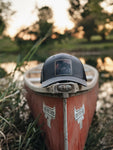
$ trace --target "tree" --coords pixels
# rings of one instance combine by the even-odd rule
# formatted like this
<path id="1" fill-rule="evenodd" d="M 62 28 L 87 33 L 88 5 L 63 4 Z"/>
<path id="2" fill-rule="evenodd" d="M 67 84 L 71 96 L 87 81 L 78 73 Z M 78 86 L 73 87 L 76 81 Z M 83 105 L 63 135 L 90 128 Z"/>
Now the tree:
<path id="1" fill-rule="evenodd" d="M 29 35 L 29 37 L 35 36 L 33 37 L 35 37 L 35 40 L 37 40 L 42 37 L 44 37 L 50 28 L 51 28 L 51 33 L 52 31 L 53 23 L 51 22 L 52 18 L 52 12 L 51 8 L 50 8 L 46 6 L 39 9 L 36 5 L 35 11 L 37 14 L 37 20 L 39 20 L 35 22 L 35 23 L 28 27 L 24 29 L 22 29 L 18 34 L 17 32 L 16 38 L 20 37 L 23 38 L 21 37 L 25 35 Z M 30 40 L 32 38 L 29 38 L 29 39 Z M 51 37 L 51 34 L 50 35 Z"/>
<path id="2" fill-rule="evenodd" d="M 92 0 L 88 0 L 88 3 L 85 4 L 83 8 L 83 12 L 81 14 L 83 18 L 87 20 L 87 17 L 90 16 L 93 18 L 94 18 L 94 28 L 91 28 L 95 31 L 97 31 L 92 33 L 96 34 L 95 33 L 100 35 L 102 38 L 102 40 L 105 40 L 106 38 L 106 31 L 107 33 L 106 23 L 108 23 L 109 14 L 106 12 L 104 10 L 101 5 L 101 2 L 103 2 L 103 0 L 94 0 L 96 1 Z M 100 27 L 101 25 L 101 29 L 100 31 Z"/>
<path id="3" fill-rule="evenodd" d="M 43 22 L 48 21 L 51 19 L 52 19 L 53 15 L 51 8 L 47 6 L 45 6 L 43 7 L 39 9 L 38 8 L 39 14 L 38 15 L 39 21 L 45 21 Z"/>
<path id="4" fill-rule="evenodd" d="M 107 30 L 106 27 L 106 23 L 108 23 L 108 18 L 110 18 L 110 15 L 106 12 L 104 10 L 100 4 L 104 1 L 102 0 L 87 0 L 87 1 L 84 5 L 80 3 L 80 0 L 69 0 L 70 4 L 69 13 L 71 17 L 75 22 L 76 20 L 76 27 L 78 27 L 82 25 L 83 27 L 83 31 L 84 29 L 85 35 L 83 36 L 89 40 L 90 40 L 92 35 L 98 34 L 103 38 L 101 39 L 105 40 Z M 102 27 L 100 31 L 99 29 L 100 25 Z M 77 12 L 79 13 L 79 17 L 78 16 Z M 111 20 L 112 19 L 109 19 L 109 23 Z M 79 20 L 77 19 L 79 18 Z"/>
<path id="5" fill-rule="evenodd" d="M 0 34 L 1 36 L 3 32 L 6 28 L 8 24 L 8 20 L 10 19 L 11 15 L 13 15 L 15 12 L 11 10 L 11 2 L 7 1 L 8 2 L 3 2 L 3 0 L 0 0 Z"/>
<path id="6" fill-rule="evenodd" d="M 97 26 L 95 22 L 95 18 L 91 16 L 88 16 L 84 18 L 80 21 L 79 21 L 77 26 L 79 27 L 82 26 L 85 33 L 84 32 L 84 36 L 89 42 L 91 40 L 91 36 L 96 34 Z"/>
<path id="7" fill-rule="evenodd" d="M 70 18 L 75 24 L 76 22 L 81 16 L 81 7 L 80 0 L 69 0 L 70 6 L 70 8 L 68 10 Z"/>
<path id="8" fill-rule="evenodd" d="M 47 34 L 51 27 L 51 32 L 49 32 L 49 36 L 48 37 L 43 43 L 44 44 L 50 40 L 51 38 L 52 30 L 53 24 L 51 22 L 52 16 L 52 12 L 51 8 L 50 8 L 46 6 L 39 9 L 38 7 L 35 8 L 35 12 L 36 12 L 38 17 L 36 22 L 30 26 L 26 28 L 21 30 L 22 31 L 19 31 L 15 37 L 16 42 L 19 47 L 19 51 L 21 52 L 21 55 L 25 55 L 23 54 L 28 52 L 28 51 L 32 46 L 35 42 L 41 38 L 42 38 Z"/>
<path id="9" fill-rule="evenodd" d="M 72 20 L 75 24 L 75 31 L 77 31 L 77 27 L 78 29 L 81 25 L 83 27 L 84 35 L 85 38 L 89 40 L 87 41 L 90 41 L 91 37 L 95 32 L 97 25 L 96 27 L 95 21 L 95 17 L 91 15 L 91 11 L 90 13 L 91 10 L 89 9 L 89 5 L 88 1 L 87 3 L 83 5 L 84 4 L 81 4 L 80 0 L 69 0 L 70 4 L 70 7 L 68 11 L 70 16 Z"/>
<path id="10" fill-rule="evenodd" d="M 0 36 L 2 34 L 6 26 L 2 17 L 0 15 Z"/>
<path id="11" fill-rule="evenodd" d="M 85 33 L 84 36 L 89 42 L 91 40 L 91 36 L 97 34 L 98 26 L 96 21 L 97 19 L 97 14 L 99 14 L 102 10 L 102 9 L 99 4 L 100 1 L 102 1 L 102 0 L 98 0 L 92 1 L 94 0 L 88 0 L 88 1 L 85 5 L 84 4 L 82 8 L 81 15 L 82 19 L 79 21 L 78 22 L 77 27 L 82 26 L 83 26 L 83 29 Z"/>
<path id="12" fill-rule="evenodd" d="M 52 20 L 53 14 L 51 8 L 50 8 L 46 6 L 41 8 L 40 7 L 38 16 L 39 20 L 39 23 L 38 21 L 39 27 L 40 37 L 44 37 L 46 33 L 47 33 L 50 28 L 51 28 L 51 32 L 49 37 L 51 37 L 52 32 L 53 24 L 51 20 Z"/>

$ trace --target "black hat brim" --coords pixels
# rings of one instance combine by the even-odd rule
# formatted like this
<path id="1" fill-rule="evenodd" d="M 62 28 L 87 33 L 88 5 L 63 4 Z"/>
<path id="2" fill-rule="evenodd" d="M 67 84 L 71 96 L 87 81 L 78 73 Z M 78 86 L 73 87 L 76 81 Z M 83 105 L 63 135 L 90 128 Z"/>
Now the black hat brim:
<path id="1" fill-rule="evenodd" d="M 66 81 L 70 82 L 74 82 L 80 84 L 84 86 L 87 86 L 87 82 L 84 80 L 76 77 L 68 76 L 61 76 L 63 77 L 59 76 L 61 77 L 55 77 L 47 80 L 43 82 L 42 83 L 42 87 L 46 87 L 52 84 L 59 82 L 64 82 L 62 81 L 68 82 Z"/>

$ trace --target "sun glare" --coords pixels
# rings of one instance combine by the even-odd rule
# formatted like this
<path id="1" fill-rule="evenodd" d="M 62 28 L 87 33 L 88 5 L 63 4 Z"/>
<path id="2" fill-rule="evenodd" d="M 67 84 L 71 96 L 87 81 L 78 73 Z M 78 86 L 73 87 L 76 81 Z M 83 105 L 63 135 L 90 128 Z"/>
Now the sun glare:
<path id="1" fill-rule="evenodd" d="M 67 9 L 69 8 L 69 1 L 67 0 L 21 0 L 17 1 L 11 0 L 13 9 L 16 11 L 16 14 L 13 16 L 11 21 L 10 22 L 9 29 L 8 27 L 7 34 L 9 34 L 12 38 L 21 28 L 29 26 L 33 23 L 38 20 L 36 12 L 34 10 L 36 5 L 40 8 L 44 6 L 48 6 L 52 8 L 54 18 L 54 22 L 55 30 L 61 33 L 65 33 L 63 32 L 67 29 L 72 29 L 74 25 L 69 19 L 68 13 Z M 113 6 L 110 6 L 110 4 L 111 0 L 106 0 L 105 2 L 101 3 L 102 7 L 104 7 L 104 9 L 110 13 L 111 12 L 113 12 Z M 87 0 L 81 0 L 81 4 L 85 4 Z"/>
<path id="2" fill-rule="evenodd" d="M 54 0 L 53 11 L 54 13 L 54 17 L 55 25 L 57 28 L 57 29 L 62 31 L 62 33 L 65 29 L 69 28 L 67 29 L 71 29 L 73 27 L 73 23 L 69 20 L 67 9 L 69 8 L 69 2 L 66 0 L 61 0 L 63 1 L 59 0 Z"/>
<path id="3" fill-rule="evenodd" d="M 7 31 L 10 36 L 13 37 L 21 28 L 29 26 L 38 19 L 36 13 L 33 13 L 36 4 L 39 8 L 44 6 L 46 5 L 52 8 L 53 12 L 54 20 L 54 25 L 56 30 L 62 33 L 63 33 L 65 29 L 71 29 L 73 26 L 73 24 L 69 19 L 67 10 L 69 6 L 69 4 L 68 0 L 42 0 L 35 0 L 31 1 L 25 0 L 14 1 L 12 0 L 12 5 L 14 10 L 16 10 L 16 14 L 13 16 L 8 29 Z"/>
<path id="4" fill-rule="evenodd" d="M 25 27 L 27 27 L 31 25 L 34 21 L 35 19 L 36 21 L 36 16 L 34 16 L 30 14 L 29 15 L 28 17 L 27 14 L 24 15 L 20 14 L 19 14 L 17 15 L 16 16 L 13 20 L 13 22 L 12 20 L 13 24 L 10 24 L 9 33 L 12 37 L 13 36 L 21 29 Z"/>
<path id="5" fill-rule="evenodd" d="M 107 0 L 103 2 L 102 1 L 101 5 L 105 10 L 106 11 L 109 13 L 113 13 L 113 5 L 109 5 L 112 3 L 112 0 Z"/>

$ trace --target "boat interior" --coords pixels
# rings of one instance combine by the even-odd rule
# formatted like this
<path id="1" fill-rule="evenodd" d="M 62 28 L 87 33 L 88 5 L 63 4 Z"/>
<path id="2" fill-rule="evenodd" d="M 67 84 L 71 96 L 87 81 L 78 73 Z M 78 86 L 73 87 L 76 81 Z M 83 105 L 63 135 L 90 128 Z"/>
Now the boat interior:
<path id="1" fill-rule="evenodd" d="M 76 83 L 71 82 L 57 83 L 51 85 L 45 88 L 42 88 L 41 85 L 40 81 L 42 66 L 43 68 L 43 63 L 40 64 L 35 67 L 31 69 L 26 72 L 25 71 L 24 77 L 24 81 L 25 85 L 26 85 L 32 90 L 36 92 L 43 93 L 54 93 L 52 94 L 66 92 L 72 93 L 76 93 L 89 90 L 93 88 L 96 84 L 98 81 L 99 75 L 97 69 L 89 65 L 85 64 L 84 63 L 84 68 L 87 80 L 87 86 L 82 86 Z"/>

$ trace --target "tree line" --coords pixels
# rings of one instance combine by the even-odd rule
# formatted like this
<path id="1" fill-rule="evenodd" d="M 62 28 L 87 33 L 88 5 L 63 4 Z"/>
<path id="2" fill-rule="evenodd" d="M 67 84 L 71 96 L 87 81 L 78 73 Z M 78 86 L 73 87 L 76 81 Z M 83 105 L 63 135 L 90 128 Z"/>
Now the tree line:
<path id="1" fill-rule="evenodd" d="M 90 41 L 92 36 L 94 35 L 98 35 L 101 36 L 102 40 L 106 40 L 106 36 L 113 30 L 108 29 L 106 25 L 112 23 L 113 21 L 113 11 L 112 13 L 108 13 L 101 5 L 105 0 L 87 0 L 84 4 L 80 2 L 82 1 L 80 0 L 68 0 L 70 5 L 69 9 L 67 10 L 69 15 L 69 17 L 74 24 L 74 28 L 70 31 L 66 30 L 64 34 L 64 35 L 54 32 L 54 28 L 53 15 L 52 9 L 48 6 L 45 6 L 41 8 L 37 8 L 39 7 L 37 6 L 34 8 L 37 14 L 37 18 L 38 18 L 36 22 L 30 26 L 19 31 L 15 37 L 15 38 L 18 42 L 20 44 L 24 38 L 24 35 L 29 35 L 30 38 L 26 41 L 30 40 L 34 41 L 40 39 L 38 38 L 44 37 L 46 33 L 50 30 L 50 33 L 48 39 L 47 38 L 48 41 L 52 39 L 52 35 L 54 34 L 56 38 L 61 38 L 65 35 L 70 35 L 70 36 L 75 33 L 80 31 L 81 29 L 84 33 L 84 38 L 85 38 L 89 41 Z M 11 18 L 9 17 L 15 13 L 15 12 L 11 10 L 11 2 L 3 2 L 3 0 L 0 0 L 0 35 L 2 35 L 7 26 L 7 18 Z M 113 3 L 111 2 L 110 1 L 109 6 L 113 6 Z"/>

